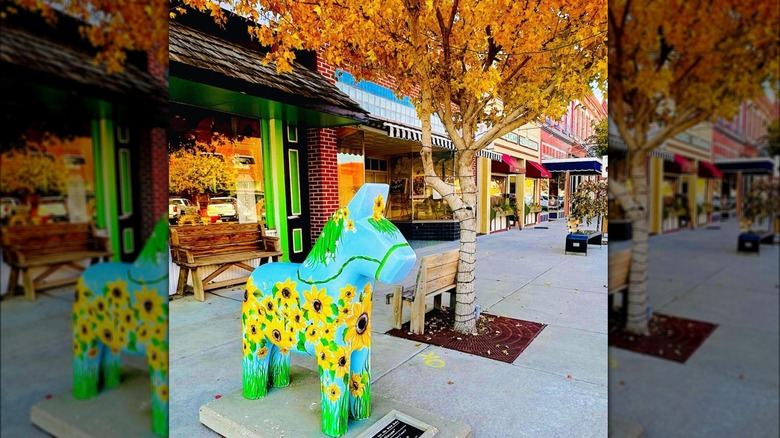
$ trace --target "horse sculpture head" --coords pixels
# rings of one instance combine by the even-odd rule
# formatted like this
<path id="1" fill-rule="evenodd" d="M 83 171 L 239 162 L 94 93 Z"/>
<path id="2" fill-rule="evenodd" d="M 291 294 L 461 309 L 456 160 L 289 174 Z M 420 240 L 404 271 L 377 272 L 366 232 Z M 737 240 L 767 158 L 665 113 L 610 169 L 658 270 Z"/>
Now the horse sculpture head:
<path id="1" fill-rule="evenodd" d="M 396 283 L 404 278 L 411 270 L 416 260 L 416 255 L 396 226 L 384 217 L 385 203 L 389 187 L 385 184 L 364 184 L 352 199 L 347 207 L 337 210 L 328 221 L 310 253 L 299 270 L 299 277 L 303 280 L 320 280 L 338 275 L 347 265 L 354 264 L 351 271 L 387 284 Z"/>
<path id="2" fill-rule="evenodd" d="M 259 266 L 249 278 L 242 311 L 243 331 L 243 395 L 250 399 L 265 397 L 268 385 L 283 387 L 289 383 L 290 352 L 316 356 L 321 382 L 322 432 L 336 438 L 346 433 L 349 417 L 358 420 L 369 418 L 371 409 L 370 355 L 373 287 L 375 280 L 385 283 L 397 283 L 410 272 L 416 260 L 415 254 L 398 229 L 383 216 L 389 186 L 382 184 L 365 184 L 347 206 L 336 211 L 327 222 L 309 255 L 303 263 L 270 263 Z"/>

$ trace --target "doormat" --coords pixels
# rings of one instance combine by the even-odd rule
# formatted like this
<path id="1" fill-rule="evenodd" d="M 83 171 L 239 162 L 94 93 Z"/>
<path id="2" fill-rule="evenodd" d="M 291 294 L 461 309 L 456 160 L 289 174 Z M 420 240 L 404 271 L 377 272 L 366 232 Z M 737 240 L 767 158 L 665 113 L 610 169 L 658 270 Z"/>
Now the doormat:
<path id="1" fill-rule="evenodd" d="M 643 354 L 651 355 L 656 357 L 681 363 L 685 363 L 704 342 L 717 327 L 717 324 L 670 316 L 655 313 L 649 322 L 650 336 L 639 336 L 620 330 L 615 330 L 609 333 L 609 345 Z"/>
<path id="2" fill-rule="evenodd" d="M 402 325 L 401 329 L 391 329 L 386 334 L 418 342 L 434 345 L 507 363 L 512 363 L 536 337 L 546 325 L 545 324 L 498 316 L 482 313 L 477 323 L 478 335 L 466 335 L 453 331 L 454 318 L 453 313 L 434 309 L 426 314 L 424 332 L 421 336 L 410 333 L 408 322 Z"/>

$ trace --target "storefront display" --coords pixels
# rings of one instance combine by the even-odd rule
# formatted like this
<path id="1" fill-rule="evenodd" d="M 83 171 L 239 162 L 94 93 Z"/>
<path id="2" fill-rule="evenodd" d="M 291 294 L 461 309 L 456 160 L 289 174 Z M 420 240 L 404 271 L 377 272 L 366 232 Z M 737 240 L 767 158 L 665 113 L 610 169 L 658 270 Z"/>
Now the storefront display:
<path id="1" fill-rule="evenodd" d="M 223 222 L 255 223 L 265 221 L 265 186 L 259 121 L 218 112 L 175 105 L 174 115 L 171 120 L 170 140 L 169 185 L 170 197 L 186 199 L 192 207 L 184 207 L 185 212 L 178 222 L 208 224 Z"/>
<path id="2" fill-rule="evenodd" d="M 4 207 L 1 219 L 3 225 L 29 225 L 56 222 L 85 223 L 94 220 L 95 211 L 94 198 L 94 172 L 92 156 L 92 139 L 86 135 L 69 135 L 65 136 L 29 131 L 17 148 L 3 151 L 0 163 L 0 196 L 3 200 Z"/>

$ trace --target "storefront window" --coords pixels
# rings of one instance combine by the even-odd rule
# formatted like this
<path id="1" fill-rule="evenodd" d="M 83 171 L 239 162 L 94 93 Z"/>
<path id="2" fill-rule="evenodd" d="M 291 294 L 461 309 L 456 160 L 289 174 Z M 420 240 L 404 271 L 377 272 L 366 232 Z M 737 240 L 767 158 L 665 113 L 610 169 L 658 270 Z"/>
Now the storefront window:
<path id="1" fill-rule="evenodd" d="M 339 196 L 339 202 L 341 207 L 345 207 L 349 202 L 365 181 L 364 177 L 365 173 L 364 159 L 363 155 L 347 153 L 337 153 Z"/>
<path id="2" fill-rule="evenodd" d="M 412 190 L 412 163 L 411 154 L 407 155 L 395 156 L 389 158 L 390 185 L 389 197 L 387 209 L 387 219 L 394 221 L 407 221 L 411 220 Z"/>
<path id="3" fill-rule="evenodd" d="M 169 221 L 175 225 L 210 224 L 224 222 L 255 223 L 265 223 L 265 196 L 259 120 L 245 118 L 207 110 L 182 106 L 174 109 L 169 132 Z"/>
<path id="4" fill-rule="evenodd" d="M 543 211 L 547 211 L 549 207 L 550 189 L 550 179 L 540 179 L 541 202 L 540 203 L 542 207 Z"/>
<path id="5" fill-rule="evenodd" d="M 533 178 L 525 178 L 524 197 L 524 205 L 527 206 L 538 202 L 536 196 L 537 179 Z M 525 215 L 525 224 L 532 224 L 536 222 L 536 214 L 530 211 L 529 214 Z"/>
<path id="6" fill-rule="evenodd" d="M 56 222 L 83 223 L 95 220 L 94 185 L 94 169 L 92 157 L 92 139 L 87 134 L 86 126 L 82 135 L 58 135 L 29 131 L 13 149 L 3 151 L 0 160 L 0 196 L 2 204 L 0 208 L 0 222 L 4 225 L 32 225 Z"/>
<path id="7" fill-rule="evenodd" d="M 452 211 L 441 195 L 425 182 L 422 159 L 417 153 L 412 156 L 412 207 L 414 220 L 451 220 L 453 216 Z M 454 167 L 455 162 L 453 153 L 449 151 L 434 151 L 432 156 L 435 173 L 446 183 L 456 187 L 457 178 Z"/>

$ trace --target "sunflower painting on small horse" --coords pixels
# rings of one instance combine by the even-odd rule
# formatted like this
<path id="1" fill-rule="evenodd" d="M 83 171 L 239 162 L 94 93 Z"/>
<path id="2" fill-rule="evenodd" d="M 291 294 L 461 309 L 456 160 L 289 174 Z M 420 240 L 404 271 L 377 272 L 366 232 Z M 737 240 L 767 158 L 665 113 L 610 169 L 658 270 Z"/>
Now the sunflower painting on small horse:
<path id="1" fill-rule="evenodd" d="M 150 237 L 134 263 L 107 262 L 94 265 L 85 270 L 78 281 L 72 315 L 73 327 L 73 394 L 76 399 L 88 399 L 97 396 L 101 380 L 105 389 L 120 385 L 120 359 L 122 353 L 146 356 L 150 372 L 151 390 L 152 431 L 157 435 L 168 436 L 168 275 L 167 251 L 168 220 L 164 217 L 157 224 Z"/>
<path id="2" fill-rule="evenodd" d="M 310 253 L 303 263 L 274 263 L 262 265 L 252 273 L 247 283 L 242 311 L 243 331 L 243 396 L 251 400 L 266 396 L 268 386 L 283 387 L 289 384 L 290 352 L 316 356 L 321 384 L 322 432 L 335 438 L 346 433 L 349 418 L 357 420 L 368 418 L 371 412 L 371 388 L 370 373 L 372 300 L 374 281 L 390 284 L 399 282 L 410 272 L 416 260 L 415 254 L 398 229 L 383 216 L 389 187 L 384 184 L 364 184 L 346 207 L 337 210 L 329 219 Z"/>

